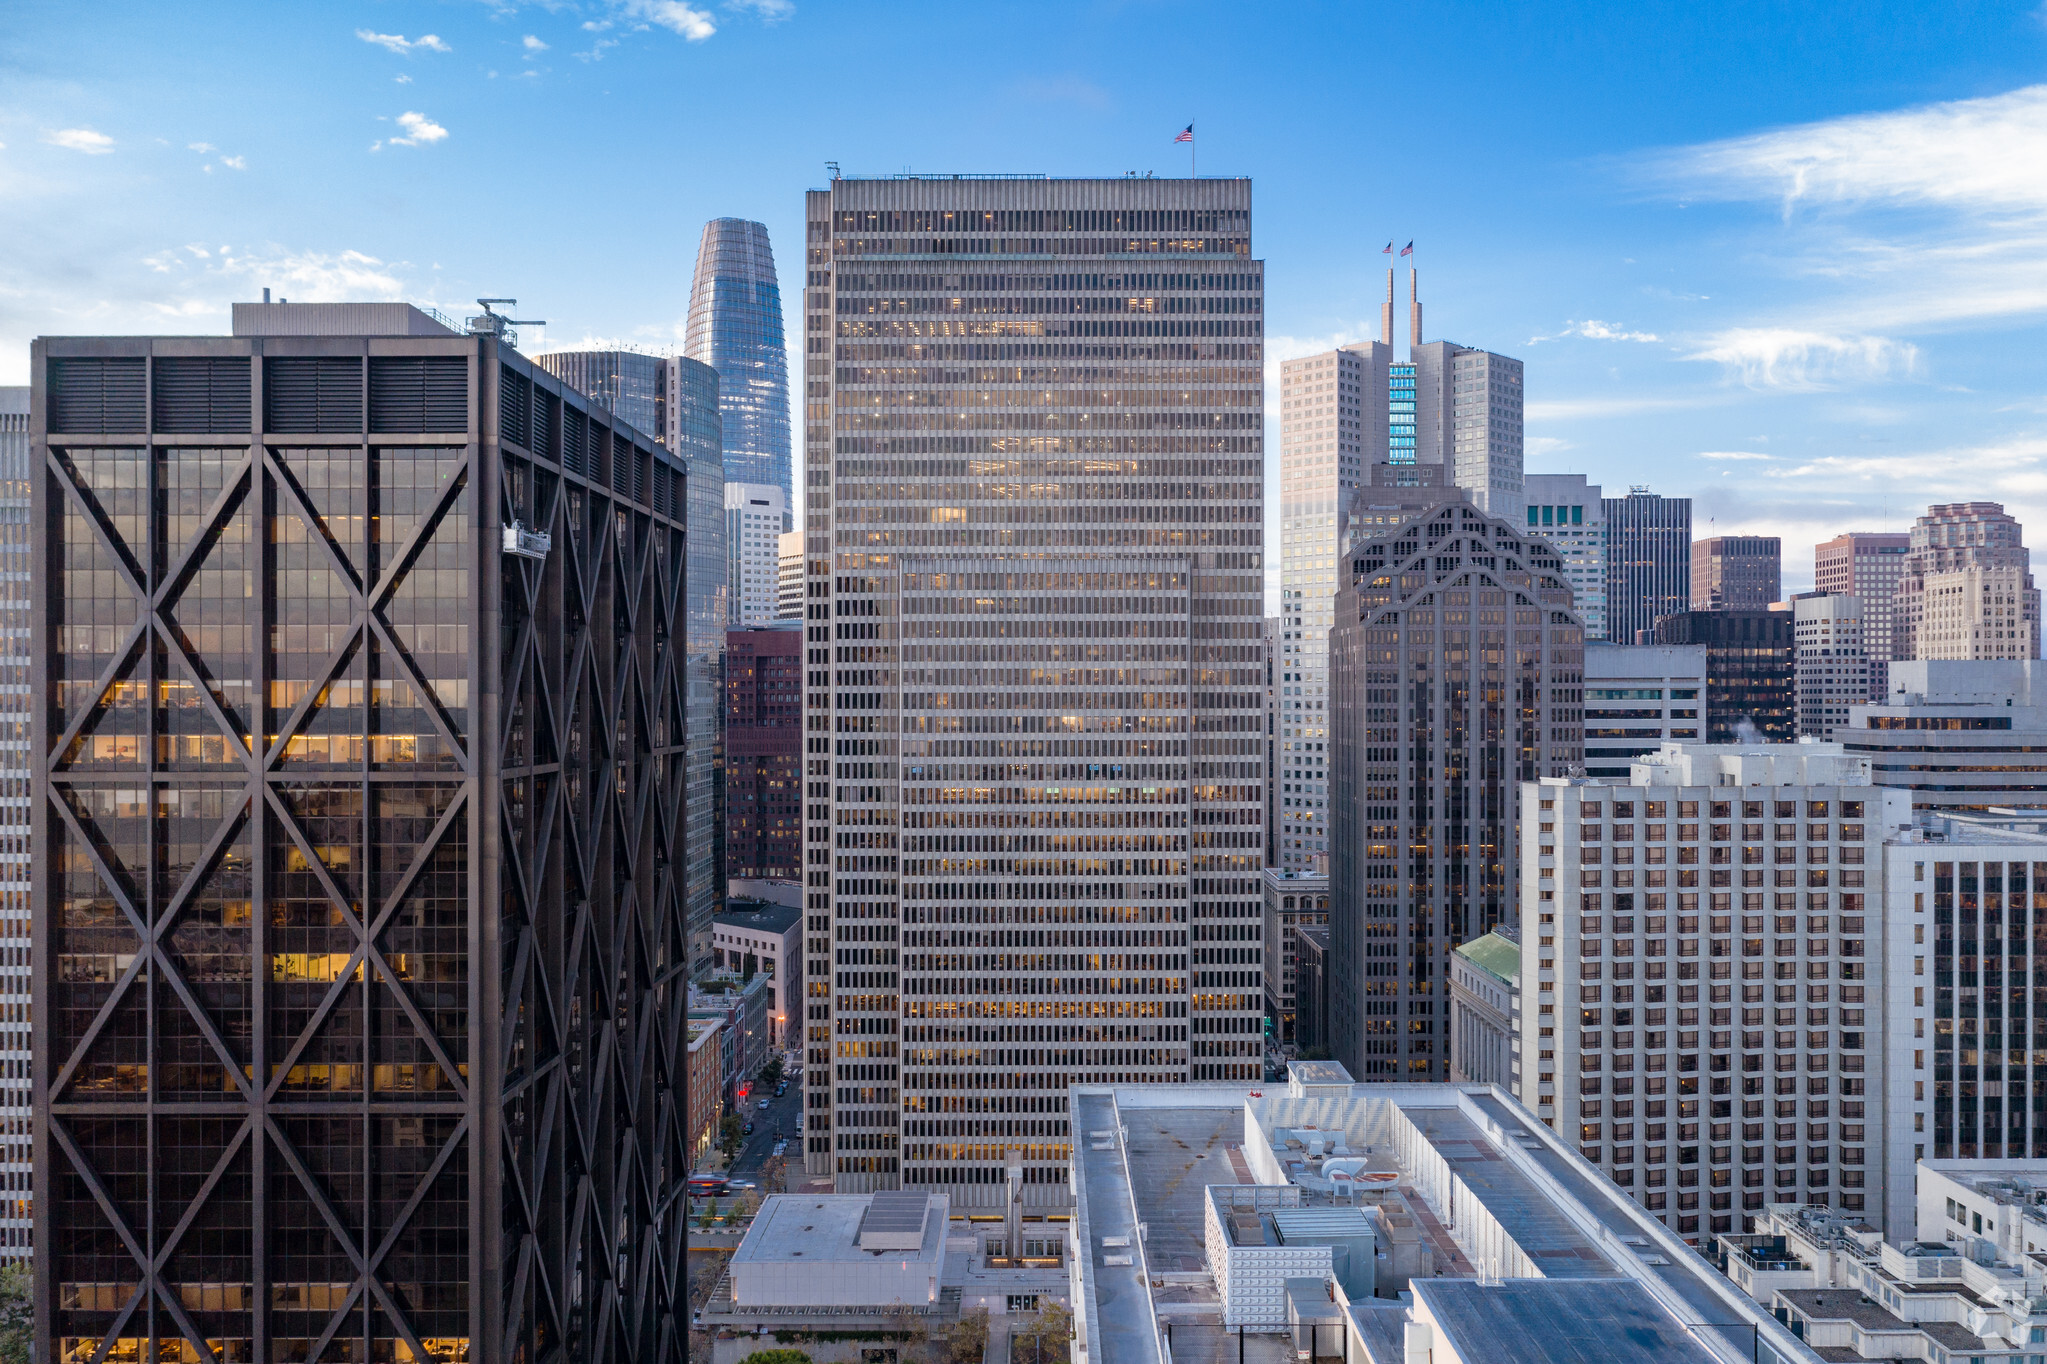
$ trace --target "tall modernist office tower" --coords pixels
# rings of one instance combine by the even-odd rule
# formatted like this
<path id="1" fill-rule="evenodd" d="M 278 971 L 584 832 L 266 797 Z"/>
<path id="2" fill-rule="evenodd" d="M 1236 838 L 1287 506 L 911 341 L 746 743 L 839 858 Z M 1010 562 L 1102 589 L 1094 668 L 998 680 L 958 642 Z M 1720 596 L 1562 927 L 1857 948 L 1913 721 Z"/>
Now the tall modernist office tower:
<path id="1" fill-rule="evenodd" d="M 1001 1204 L 1006 1157 L 1020 1150 L 1028 1202 L 1061 1203 L 1070 1141 L 1065 1088 L 1083 1077 L 1256 1079 L 1261 1073 L 1260 879 L 1263 840 L 1262 265 L 1251 257 L 1251 185 L 1244 179 L 1051 179 L 1035 176 L 840 179 L 809 195 L 806 312 L 806 1068 L 809 1168 L 847 1190 L 942 1184 L 969 1207 Z"/>
<path id="2" fill-rule="evenodd" d="M 1560 552 L 1566 577 L 1573 588 L 1577 611 L 1584 623 L 1588 642 L 1606 639 L 1606 533 L 1602 489 L 1579 474 L 1529 474 L 1524 476 L 1526 533 L 1549 541 Z"/>
<path id="3" fill-rule="evenodd" d="M 1691 499 L 1653 495 L 1646 486 L 1637 485 L 1623 498 L 1602 499 L 1607 538 L 1606 569 L 1607 640 L 1622 644 L 1647 642 L 1658 618 L 1690 609 Z"/>
<path id="4" fill-rule="evenodd" d="M 1273 830 L 1279 865 L 1290 870 L 1326 873 L 1328 852 L 1328 721 L 1327 652 L 1340 558 L 1341 521 L 1350 496 L 1372 463 L 1384 460 L 1388 441 L 1391 335 L 1379 342 L 1359 343 L 1282 364 L 1282 610 L 1276 644 L 1277 766 L 1277 820 Z M 1393 283 L 1388 271 L 1389 310 Z"/>
<path id="5" fill-rule="evenodd" d="M 537 365 L 610 410 L 616 417 L 657 441 L 687 464 L 686 668 L 687 758 L 684 794 L 688 825 L 685 877 L 693 970 L 710 963 L 712 922 L 722 902 L 720 839 L 724 825 L 722 802 L 724 647 L 735 583 L 729 578 L 718 376 L 709 366 L 690 359 L 653 356 L 622 350 L 547 353 L 534 358 Z"/>
<path id="6" fill-rule="evenodd" d="M 1895 600 L 1910 550 L 1910 536 L 1906 533 L 1849 532 L 1815 546 L 1815 588 L 1821 592 L 1858 597 L 1863 604 L 1864 648 L 1869 665 L 1870 698 L 1881 701 L 1886 685 L 1886 666 L 1894 656 Z"/>
<path id="7" fill-rule="evenodd" d="M 1777 537 L 1753 536 L 1717 536 L 1693 543 L 1691 550 L 1691 606 L 1698 610 L 1766 610 L 1781 597 L 1781 540 Z"/>
<path id="8" fill-rule="evenodd" d="M 29 676 L 29 519 L 30 388 L 0 387 L 0 620 L 7 632 L 0 636 L 0 736 L 7 744 L 0 752 L 0 1078 L 0 1196 L 0 1263 L 32 1257 L 30 1204 L 31 1058 L 29 1025 L 30 965 L 30 841 L 28 740 L 30 736 Z"/>
<path id="9" fill-rule="evenodd" d="M 1799 735 L 1831 740 L 1850 723 L 1850 708 L 1865 703 L 1870 695 L 1864 603 L 1853 595 L 1817 592 L 1794 598 L 1795 684 L 1796 729 Z"/>
<path id="10" fill-rule="evenodd" d="M 705 224 L 693 280 L 684 347 L 685 355 L 716 370 L 722 424 L 725 476 L 729 482 L 774 485 L 781 489 L 785 510 L 795 507 L 791 468 L 791 436 L 787 360 L 780 292 L 767 230 L 760 222 L 720 217 Z"/>
<path id="11" fill-rule="evenodd" d="M 682 816 L 667 797 L 684 762 L 685 464 L 489 336 L 457 335 L 403 304 L 236 305 L 233 337 L 42 338 L 32 347 L 33 807 L 42 859 L 34 883 L 38 1357 L 213 1359 L 682 1359 L 682 1231 L 668 1212 L 689 1165 L 667 1096 L 683 1089 L 684 1004 L 668 980 L 686 955 Z"/>
<path id="12" fill-rule="evenodd" d="M 779 543 L 787 513 L 780 488 L 770 485 L 731 483 L 725 484 L 726 534 L 730 591 L 730 623 L 734 628 L 761 625 L 780 618 L 780 575 Z"/>
<path id="13" fill-rule="evenodd" d="M 1563 774 L 1582 760 L 1583 629 L 1561 561 L 1551 545 L 1473 507 L 1462 490 L 1445 489 L 1429 469 L 1380 465 L 1374 480 L 1413 479 L 1414 486 L 1368 486 L 1356 492 L 1349 511 L 1345 571 L 1331 643 L 1333 710 L 1330 1023 L 1333 1055 L 1363 1079 L 1440 1080 L 1449 1076 L 1448 954 L 1504 922 L 1517 922 L 1518 783 Z"/>
<path id="14" fill-rule="evenodd" d="M 1914 523 L 1906 568 L 1895 599 L 1895 658 L 1921 660 L 2038 658 L 2041 654 L 2041 596 L 2033 581 L 2021 525 L 1995 502 L 1934 505 Z"/>
<path id="15" fill-rule="evenodd" d="M 1420 342 L 1418 303 L 1410 358 L 1414 373 L 1417 462 L 1444 464 L 1450 482 L 1471 492 L 1473 504 L 1490 514 L 1518 524 L 1524 503 L 1523 364 L 1520 360 L 1448 342 Z"/>

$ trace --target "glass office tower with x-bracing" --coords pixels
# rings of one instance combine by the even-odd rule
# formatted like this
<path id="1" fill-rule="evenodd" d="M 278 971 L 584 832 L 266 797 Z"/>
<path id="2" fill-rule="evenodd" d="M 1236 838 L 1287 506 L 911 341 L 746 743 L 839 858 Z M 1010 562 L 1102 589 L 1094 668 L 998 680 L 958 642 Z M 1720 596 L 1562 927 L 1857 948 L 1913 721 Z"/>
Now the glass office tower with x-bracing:
<path id="1" fill-rule="evenodd" d="M 34 813 L 46 860 L 35 881 L 38 1332 L 45 1357 L 268 1360 L 680 1360 L 681 1229 L 668 1203 L 688 1166 L 666 1095 L 682 1086 L 682 1010 L 659 987 L 685 960 L 681 840 L 684 503 L 681 469 L 662 450 L 489 338 L 456 335 L 403 305 L 237 305 L 233 338 L 45 338 L 33 347 Z"/>

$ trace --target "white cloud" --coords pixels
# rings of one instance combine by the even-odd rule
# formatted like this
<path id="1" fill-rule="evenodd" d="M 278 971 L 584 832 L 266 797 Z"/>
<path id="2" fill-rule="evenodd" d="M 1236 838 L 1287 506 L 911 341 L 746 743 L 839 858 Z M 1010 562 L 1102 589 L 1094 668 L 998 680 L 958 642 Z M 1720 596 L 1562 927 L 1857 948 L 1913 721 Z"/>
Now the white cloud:
<path id="1" fill-rule="evenodd" d="M 1737 451 L 1701 451 L 1698 457 L 1702 459 L 1721 461 L 1772 461 L 1777 457 L 1768 453 Z"/>
<path id="2" fill-rule="evenodd" d="M 246 158 L 238 155 L 230 157 L 222 157 L 219 163 L 231 169 L 240 170 L 246 169 Z"/>
<path id="3" fill-rule="evenodd" d="M 1574 334 L 1588 339 L 1642 342 L 1654 342 L 1660 339 L 1655 334 L 1637 331 L 1627 331 L 1616 325 L 1597 320 L 1589 319 L 1580 323 L 1572 323 L 1567 329 L 1566 334 Z"/>
<path id="4" fill-rule="evenodd" d="M 752 10 L 765 22 L 772 23 L 783 21 L 791 17 L 796 9 L 793 0 L 727 0 L 727 8 L 743 11 Z"/>
<path id="5" fill-rule="evenodd" d="M 1572 336 L 1588 339 L 1653 343 L 1662 339 L 1652 333 L 1626 330 L 1618 325 L 1594 319 L 1568 322 L 1565 328 L 1553 335 L 1532 337 L 1528 343 L 1532 345 Z"/>
<path id="6" fill-rule="evenodd" d="M 106 154 L 111 152 L 115 144 L 111 137 L 88 128 L 68 129 L 46 131 L 43 140 L 48 144 L 92 155 Z"/>
<path id="7" fill-rule="evenodd" d="M 1769 203 L 1781 214 L 1781 225 L 1758 246 L 1784 273 L 1830 286 L 1835 293 L 1823 312 L 1806 307 L 1806 324 L 1843 332 L 1896 332 L 2047 314 L 2047 174 L 2047 84 L 1993 95 L 1820 121 L 1665 152 L 1650 160 L 1648 172 L 1682 198 Z"/>
<path id="8" fill-rule="evenodd" d="M 1912 373 L 1916 366 L 1919 351 L 1910 344 L 1878 336 L 1830 334 L 1784 327 L 1733 328 L 1708 338 L 1706 345 L 1684 358 L 1719 363 L 1748 387 L 1810 391 L 1855 382 L 1869 382 Z"/>
<path id="9" fill-rule="evenodd" d="M 1727 393 L 1697 393 L 1678 395 L 1641 393 L 1628 396 L 1568 398 L 1527 401 L 1524 410 L 1525 419 L 1531 422 L 1610 418 L 1723 405 L 1731 399 Z"/>
<path id="10" fill-rule="evenodd" d="M 1993 96 L 1948 102 L 1883 113 L 1856 115 L 1705 144 L 1682 151 L 1664 162 L 1664 171 L 1685 183 L 1692 195 L 1745 199 L 1767 196 L 1781 201 L 1787 214 L 1800 204 L 1856 204 L 1880 201 L 1911 205 L 1942 204 L 1982 209 L 2047 211 L 2047 181 L 2038 168 L 2047 162 L 2047 85 L 2036 85 Z"/>
<path id="11" fill-rule="evenodd" d="M 395 83 L 405 84 L 409 84 L 413 82 L 412 76 L 408 74 L 401 74 L 393 78 Z"/>
<path id="12" fill-rule="evenodd" d="M 423 34 L 418 39 L 410 40 L 400 34 L 381 34 L 368 29 L 357 29 L 355 35 L 360 40 L 383 48 L 397 55 L 410 55 L 417 51 L 448 52 L 452 50 L 447 43 L 434 34 Z"/>
<path id="13" fill-rule="evenodd" d="M 705 11 L 696 9 L 681 0 L 627 0 L 625 7 L 628 14 L 668 29 L 692 42 L 702 42 L 715 34 L 716 27 L 711 15 Z"/>
<path id="14" fill-rule="evenodd" d="M 547 50 L 550 45 L 534 35 L 529 34 L 524 36 L 522 43 L 525 50 L 530 53 L 536 53 Z"/>
<path id="15" fill-rule="evenodd" d="M 218 149 L 211 144 L 204 142 L 194 142 L 187 145 L 189 150 L 203 154 L 210 154 Z"/>
<path id="16" fill-rule="evenodd" d="M 422 146 L 438 142 L 448 137 L 448 130 L 423 114 L 413 111 L 407 111 L 398 116 L 396 121 L 404 131 L 404 135 L 390 138 L 374 144 L 370 150 L 378 150 L 387 145 L 396 146 Z"/>

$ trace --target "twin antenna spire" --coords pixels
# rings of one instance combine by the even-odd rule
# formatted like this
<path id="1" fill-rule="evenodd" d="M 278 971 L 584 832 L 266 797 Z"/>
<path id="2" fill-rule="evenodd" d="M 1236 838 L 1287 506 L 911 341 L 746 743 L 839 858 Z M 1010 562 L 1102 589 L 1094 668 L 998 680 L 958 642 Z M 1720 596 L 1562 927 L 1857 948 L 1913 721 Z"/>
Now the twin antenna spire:
<path id="1" fill-rule="evenodd" d="M 1418 271 L 1410 266 L 1410 348 L 1418 348 L 1422 343 L 1422 308 L 1418 298 Z M 1382 308 L 1382 344 L 1391 347 L 1393 342 L 1395 295 L 1395 267 L 1389 267 L 1386 296 Z"/>

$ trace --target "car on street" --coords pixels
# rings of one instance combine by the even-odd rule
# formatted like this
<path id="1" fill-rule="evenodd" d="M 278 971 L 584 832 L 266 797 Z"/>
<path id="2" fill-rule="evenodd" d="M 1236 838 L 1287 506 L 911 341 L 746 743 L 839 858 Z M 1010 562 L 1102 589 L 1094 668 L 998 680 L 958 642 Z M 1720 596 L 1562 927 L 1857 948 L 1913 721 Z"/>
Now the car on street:
<path id="1" fill-rule="evenodd" d="M 772 1100 L 764 1096 L 757 1104 L 758 1109 L 765 1111 L 771 1106 Z"/>
<path id="2" fill-rule="evenodd" d="M 729 1185 L 725 1177 L 714 1175 L 692 1175 L 688 1183 L 688 1192 L 690 1197 L 716 1197 L 725 1195 L 728 1191 Z"/>
<path id="3" fill-rule="evenodd" d="M 771 1154 L 776 1157 L 780 1157 L 784 1155 L 787 1148 L 787 1141 L 778 1139 L 773 1146 Z"/>

